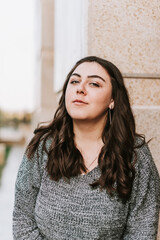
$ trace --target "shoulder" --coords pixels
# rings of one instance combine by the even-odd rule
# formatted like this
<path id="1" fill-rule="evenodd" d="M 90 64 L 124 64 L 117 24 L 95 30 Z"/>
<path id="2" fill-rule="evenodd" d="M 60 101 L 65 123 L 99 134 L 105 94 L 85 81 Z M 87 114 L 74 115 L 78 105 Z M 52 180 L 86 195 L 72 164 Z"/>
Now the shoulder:
<path id="1" fill-rule="evenodd" d="M 131 204 L 139 206 L 143 206 L 143 201 L 149 201 L 153 203 L 153 205 L 155 204 L 159 205 L 160 195 L 160 179 L 158 171 L 153 159 L 149 148 L 147 143 L 145 141 L 142 145 L 142 140 L 138 138 L 139 143 L 137 148 L 135 148 L 136 155 L 135 172 L 135 176 L 133 184 L 132 192 L 131 197 Z M 151 200 L 146 200 L 149 199 Z"/>
<path id="2" fill-rule="evenodd" d="M 146 171 L 146 174 L 148 169 L 148 172 L 155 170 L 156 168 L 151 152 L 148 145 L 143 138 L 137 137 L 136 139 L 135 146 L 135 150 L 137 157 L 136 168 L 141 168 L 141 169 Z"/>
<path id="3" fill-rule="evenodd" d="M 135 169 L 136 173 L 135 178 L 135 183 L 137 183 L 139 185 L 143 185 L 143 188 L 147 187 L 146 188 L 147 191 L 148 187 L 149 184 L 156 185 L 158 189 L 158 184 L 160 187 L 160 179 L 158 171 L 156 166 L 149 148 L 147 143 L 146 142 L 142 142 L 142 139 L 136 139 L 137 143 L 135 144 L 138 144 L 136 148 L 135 149 L 137 159 L 136 160 Z M 160 188 L 159 190 L 156 191 L 160 191 Z"/>
<path id="4" fill-rule="evenodd" d="M 40 141 L 38 145 L 37 150 L 35 153 L 35 154 L 34 158 L 38 160 L 40 164 L 44 165 L 43 164 L 48 160 L 48 153 L 49 153 L 52 142 L 52 137 L 46 138 L 45 139 L 45 135 Z"/>
<path id="5" fill-rule="evenodd" d="M 37 150 L 39 152 L 37 153 L 44 154 L 46 151 L 46 153 L 49 152 L 53 139 L 50 135 L 47 139 L 45 136 L 45 135 L 40 139 Z"/>
<path id="6" fill-rule="evenodd" d="M 43 168 L 45 166 L 48 159 L 48 154 L 50 147 L 50 146 L 52 142 L 51 138 L 47 138 L 46 140 L 45 136 L 42 136 L 33 152 L 33 153 L 30 154 L 30 152 L 29 145 L 28 145 L 24 154 L 22 162 L 22 166 L 26 165 L 29 166 L 33 167 L 34 165 L 37 166 L 41 166 Z M 31 140 L 32 142 L 32 139 Z"/>

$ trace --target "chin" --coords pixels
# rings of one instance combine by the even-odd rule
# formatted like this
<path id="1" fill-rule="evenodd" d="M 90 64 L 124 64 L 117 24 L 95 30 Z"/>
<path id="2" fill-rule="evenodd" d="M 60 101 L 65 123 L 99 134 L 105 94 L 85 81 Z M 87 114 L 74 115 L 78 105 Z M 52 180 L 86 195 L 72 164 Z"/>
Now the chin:
<path id="1" fill-rule="evenodd" d="M 68 112 L 68 113 L 72 119 L 81 120 L 86 120 L 84 119 L 88 118 L 88 113 L 87 116 L 84 112 L 74 111 L 70 111 L 72 112 Z"/>
<path id="2" fill-rule="evenodd" d="M 86 120 L 89 119 L 83 116 L 72 116 L 70 117 L 74 120 Z"/>

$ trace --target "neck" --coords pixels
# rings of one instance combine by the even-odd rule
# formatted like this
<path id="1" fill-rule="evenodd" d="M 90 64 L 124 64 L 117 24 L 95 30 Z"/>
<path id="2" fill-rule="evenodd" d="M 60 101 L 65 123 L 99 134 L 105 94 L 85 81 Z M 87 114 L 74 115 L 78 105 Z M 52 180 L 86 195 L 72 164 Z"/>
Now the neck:
<path id="1" fill-rule="evenodd" d="M 90 122 L 82 121 L 74 120 L 73 123 L 73 129 L 75 138 L 75 142 L 76 140 L 81 141 L 82 139 L 83 143 L 85 140 L 85 142 L 89 141 L 90 143 L 92 142 L 99 141 L 101 139 L 104 126 L 104 124 L 100 123 Z"/>
<path id="2" fill-rule="evenodd" d="M 83 157 L 85 165 L 88 169 L 89 170 L 93 169 L 97 164 L 98 158 L 98 156 L 103 145 L 102 138 L 102 134 L 104 126 L 104 123 L 102 122 L 91 122 L 73 120 L 73 124 L 74 138 L 75 143 L 77 147 L 81 153 Z"/>
<path id="3" fill-rule="evenodd" d="M 82 148 L 87 151 L 87 148 L 89 151 L 89 149 L 94 152 L 96 151 L 96 149 L 103 145 L 102 139 L 102 135 L 105 123 L 105 120 L 96 122 L 90 121 L 86 122 L 86 121 L 73 120 L 73 124 L 74 138 L 75 144 L 79 146 L 82 150 Z"/>

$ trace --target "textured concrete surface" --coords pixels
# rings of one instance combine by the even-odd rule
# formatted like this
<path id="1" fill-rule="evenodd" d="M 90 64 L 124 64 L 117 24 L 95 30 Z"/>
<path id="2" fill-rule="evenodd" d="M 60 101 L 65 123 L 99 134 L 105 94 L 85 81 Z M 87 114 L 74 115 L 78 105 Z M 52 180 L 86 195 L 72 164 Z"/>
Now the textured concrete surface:
<path id="1" fill-rule="evenodd" d="M 109 1 L 101 0 L 89 0 L 88 19 L 89 19 L 88 26 L 88 52 L 90 56 L 96 54 L 112 61 L 119 66 L 122 72 L 137 73 L 156 73 L 160 71 L 159 67 L 160 45 L 159 47 L 160 39 L 160 13 L 159 15 L 160 2 L 156 0 L 151 1 L 145 0 L 140 1 L 136 0 L 135 1 L 125 0 L 107 0 Z"/>
<path id="2" fill-rule="evenodd" d="M 121 1 L 113 0 L 106 1 L 104 0 L 89 0 L 88 11 L 88 55 L 97 55 L 111 61 L 116 64 L 122 73 L 139 74 L 160 74 L 160 25 L 160 16 L 159 14 L 160 2 L 156 0 L 150 1 L 144 0 L 140 1 L 120 0 Z M 160 169 L 160 161 L 159 157 L 160 153 L 160 148 L 156 147 L 160 144 L 159 132 L 160 132 L 159 118 L 160 114 L 160 79 L 142 79 L 126 78 L 125 82 L 130 95 L 131 103 L 134 107 L 136 117 L 137 129 L 139 131 L 147 136 L 155 138 L 154 144 L 151 144 L 151 150 L 154 156 L 158 169 Z"/>
<path id="3" fill-rule="evenodd" d="M 155 0 L 151 1 L 145 0 L 140 1 L 120 0 L 89 0 L 88 11 L 88 55 L 96 55 L 106 59 L 118 66 L 122 73 L 128 73 L 134 75 L 141 74 L 160 75 L 160 16 L 159 12 L 160 6 L 160 1 Z M 126 78 L 125 82 L 130 95 L 131 104 L 132 104 L 137 126 L 137 132 L 145 134 L 147 140 L 153 138 L 149 145 L 151 151 L 160 174 L 160 91 L 160 79 L 142 79 Z M 158 239 L 160 239 L 160 226 L 159 229 L 159 235 Z"/>

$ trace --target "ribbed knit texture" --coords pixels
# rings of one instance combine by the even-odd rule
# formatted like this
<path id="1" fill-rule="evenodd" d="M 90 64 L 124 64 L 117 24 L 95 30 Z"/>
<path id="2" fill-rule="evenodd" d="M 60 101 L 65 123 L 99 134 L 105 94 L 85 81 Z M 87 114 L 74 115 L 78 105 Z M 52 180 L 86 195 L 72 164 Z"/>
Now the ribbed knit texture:
<path id="1" fill-rule="evenodd" d="M 82 240 L 93 239 L 106 240 L 155 240 L 157 233 L 158 217 L 160 202 L 160 179 L 156 168 L 147 145 L 144 146 L 137 150 L 138 158 L 136 165 L 136 175 L 130 200 L 124 205 L 117 196 L 110 197 L 105 190 L 101 191 L 99 188 L 93 189 L 88 185 L 100 176 L 100 169 L 97 167 L 87 174 L 71 178 L 70 182 L 66 182 L 62 179 L 57 182 L 50 180 L 45 169 L 47 159 L 47 155 L 42 149 L 41 144 L 39 147 L 39 158 L 35 152 L 33 159 L 28 160 L 25 153 L 18 173 L 15 192 L 15 202 L 13 216 L 13 235 L 15 240 L 63 240 Z"/>

